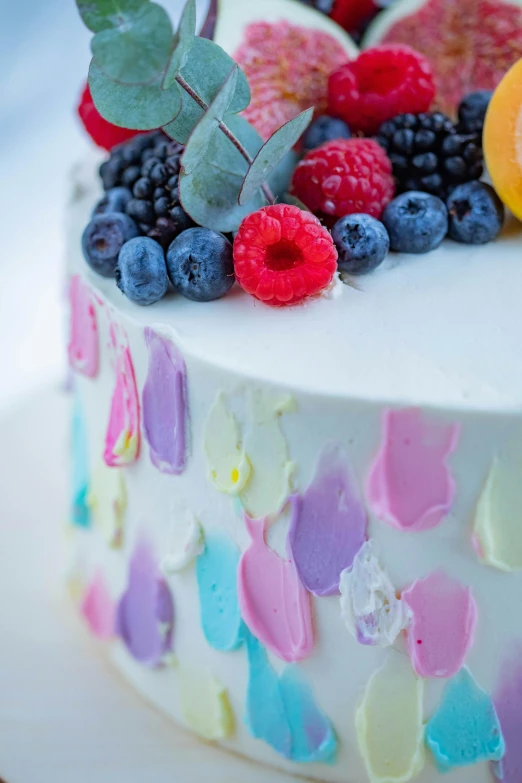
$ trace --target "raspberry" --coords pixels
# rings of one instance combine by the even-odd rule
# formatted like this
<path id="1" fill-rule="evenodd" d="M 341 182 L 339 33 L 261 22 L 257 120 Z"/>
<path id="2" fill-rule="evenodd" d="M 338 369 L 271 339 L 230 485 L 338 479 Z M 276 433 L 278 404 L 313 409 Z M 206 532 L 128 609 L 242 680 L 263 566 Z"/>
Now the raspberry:
<path id="1" fill-rule="evenodd" d="M 329 233 L 312 214 L 290 205 L 280 204 L 263 208 L 244 219 L 234 240 L 234 267 L 237 281 L 248 293 L 269 305 L 276 306 L 293 305 L 322 291 L 331 281 L 337 268 L 337 252 Z"/>
<path id="2" fill-rule="evenodd" d="M 331 74 L 328 87 L 329 113 L 342 118 L 352 129 L 369 135 L 375 133 L 383 122 L 399 114 L 408 113 L 417 114 L 428 110 L 435 96 L 435 87 L 431 68 L 427 59 L 419 53 L 405 45 L 390 45 L 376 47 L 361 53 L 357 59 L 345 64 Z"/>
<path id="3" fill-rule="evenodd" d="M 393 199 L 395 188 L 391 162 L 378 143 L 371 139 L 351 138 L 328 142 L 308 153 L 297 166 L 293 176 L 291 188 L 293 193 L 310 209 L 328 225 L 332 225 L 337 219 L 348 214 L 363 213 L 379 218 L 387 204 Z"/>
<path id="4" fill-rule="evenodd" d="M 78 107 L 78 113 L 85 128 L 97 146 L 109 151 L 114 147 L 141 133 L 141 131 L 126 129 L 116 126 L 110 123 L 102 117 L 94 105 L 88 84 L 85 85 Z"/>
<path id="5" fill-rule="evenodd" d="M 330 14 L 331 18 L 339 24 L 350 33 L 357 32 L 363 23 L 375 16 L 378 10 L 374 0 L 334 0 L 332 10 Z"/>

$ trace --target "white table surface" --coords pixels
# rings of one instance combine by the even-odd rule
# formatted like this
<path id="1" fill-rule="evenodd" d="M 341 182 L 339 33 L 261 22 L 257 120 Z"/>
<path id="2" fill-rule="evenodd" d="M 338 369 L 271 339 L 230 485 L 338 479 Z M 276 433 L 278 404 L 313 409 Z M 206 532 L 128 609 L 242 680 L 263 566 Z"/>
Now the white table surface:
<path id="1" fill-rule="evenodd" d="M 65 555 L 63 529 L 66 516 L 67 479 L 66 460 L 66 401 L 63 393 L 46 388 L 0 419 L 0 498 L 1 520 L 0 559 L 0 777 L 7 783 L 292 783 L 295 779 L 235 757 L 203 744 L 181 730 L 141 699 L 113 669 L 74 612 L 63 582 Z"/>

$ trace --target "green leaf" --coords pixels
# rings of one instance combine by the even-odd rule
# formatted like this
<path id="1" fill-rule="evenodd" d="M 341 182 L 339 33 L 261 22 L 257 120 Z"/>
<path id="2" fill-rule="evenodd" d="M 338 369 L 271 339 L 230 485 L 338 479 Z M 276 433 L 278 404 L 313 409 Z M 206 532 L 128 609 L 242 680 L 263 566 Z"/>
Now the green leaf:
<path id="1" fill-rule="evenodd" d="M 110 79 L 126 84 L 143 84 L 151 82 L 164 72 L 172 50 L 173 42 L 173 31 L 169 16 L 162 7 L 154 3 L 150 3 L 134 13 L 126 15 L 119 23 L 110 29 L 105 29 L 97 33 L 92 40 L 91 47 L 96 64 Z"/>
<path id="2" fill-rule="evenodd" d="M 110 122 L 121 127 L 140 130 L 149 130 L 156 129 L 171 122 L 177 115 L 181 106 L 181 97 L 178 85 L 174 83 L 169 90 L 162 90 L 161 85 L 161 78 L 148 85 L 126 85 L 117 83 L 109 79 L 92 60 L 89 72 L 89 84 L 94 102 L 101 115 Z"/>
<path id="3" fill-rule="evenodd" d="M 185 148 L 182 160 L 183 171 L 188 174 L 194 171 L 204 158 L 212 139 L 228 109 L 236 88 L 239 68 L 236 64 L 227 79 L 204 115 L 194 129 Z"/>
<path id="4" fill-rule="evenodd" d="M 263 199 L 259 191 L 248 204 L 240 206 L 238 202 L 239 192 L 249 165 L 236 148 L 223 133 L 219 132 L 214 134 L 209 144 L 205 158 L 192 173 L 187 174 L 182 171 L 180 177 L 180 197 L 183 208 L 199 224 L 217 231 L 226 233 L 237 230 L 243 218 L 263 205 Z M 241 142 L 252 156 L 256 154 L 263 142 L 256 130 L 242 117 L 235 115 L 228 115 L 223 119 L 227 126 Z"/>
<path id="5" fill-rule="evenodd" d="M 267 179 L 271 172 L 276 168 L 286 155 L 294 146 L 312 120 L 314 109 L 310 108 L 297 116 L 278 129 L 262 147 L 257 154 L 248 171 L 239 195 L 239 204 L 246 204 Z"/>
<path id="6" fill-rule="evenodd" d="M 163 88 L 168 89 L 175 80 L 177 75 L 184 66 L 195 40 L 196 30 L 196 4 L 195 0 L 188 0 L 183 11 L 182 15 L 175 39 L 175 46 L 166 72 L 164 77 Z"/>
<path id="7" fill-rule="evenodd" d="M 91 31 L 96 33 L 106 29 L 117 27 L 124 20 L 142 9 L 150 3 L 150 0 L 76 0 L 78 10 L 83 22 Z"/>
<path id="8" fill-rule="evenodd" d="M 216 44 L 209 40 L 197 37 L 191 50 L 190 56 L 180 73 L 180 77 L 186 82 L 190 89 L 198 95 L 207 107 L 213 101 L 234 65 L 234 61 Z M 182 91 L 182 107 L 174 122 L 170 123 L 163 128 L 166 133 L 181 144 L 187 144 L 189 137 L 205 112 L 187 92 Z M 229 112 L 235 114 L 245 109 L 250 101 L 250 89 L 245 74 L 240 69 L 235 92 L 229 106 Z"/>
<path id="9" fill-rule="evenodd" d="M 281 200 L 282 202 L 289 205 L 295 206 L 304 211 L 311 212 L 311 210 L 299 199 L 291 193 L 286 192 L 282 195 Z"/>

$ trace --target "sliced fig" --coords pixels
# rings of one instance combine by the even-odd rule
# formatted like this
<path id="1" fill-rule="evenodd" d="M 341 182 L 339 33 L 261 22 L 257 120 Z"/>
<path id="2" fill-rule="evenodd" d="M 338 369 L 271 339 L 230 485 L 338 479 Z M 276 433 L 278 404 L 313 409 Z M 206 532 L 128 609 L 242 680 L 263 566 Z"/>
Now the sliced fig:
<path id="1" fill-rule="evenodd" d="M 423 53 L 429 60 L 433 68 L 437 89 L 437 107 L 454 116 L 463 96 L 473 91 L 481 89 L 494 90 L 508 70 L 522 55 L 522 0 L 398 0 L 387 10 L 380 14 L 370 26 L 363 41 L 363 48 L 385 43 L 406 43 Z"/>

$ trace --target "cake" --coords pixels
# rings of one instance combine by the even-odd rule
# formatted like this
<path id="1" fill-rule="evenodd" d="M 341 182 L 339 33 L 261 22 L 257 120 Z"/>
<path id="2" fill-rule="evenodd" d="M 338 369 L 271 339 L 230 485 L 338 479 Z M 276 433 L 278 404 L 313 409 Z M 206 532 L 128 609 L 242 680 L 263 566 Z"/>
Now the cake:
<path id="1" fill-rule="evenodd" d="M 93 151 L 74 172 L 73 196 L 68 215 L 69 361 L 75 373 L 72 425 L 71 590 L 88 627 L 132 686 L 173 720 L 207 740 L 252 759 L 310 779 L 332 783 L 453 783 L 522 782 L 522 523 L 522 365 L 517 359 L 521 343 L 522 225 L 509 214 L 501 227 L 498 196 L 476 176 L 464 183 L 473 219 L 476 200 L 490 243 L 450 207 L 454 188 L 441 196 L 408 190 L 388 160 L 374 189 L 382 200 L 378 216 L 356 215 L 372 245 L 347 244 L 333 223 L 353 228 L 353 212 L 312 217 L 301 203 L 246 209 L 237 226 L 217 231 L 198 221 L 182 196 L 167 240 L 157 213 L 140 224 L 122 197 L 122 182 L 101 184 L 110 175 L 103 153 Z M 429 235 L 430 253 L 381 252 L 374 222 L 391 242 L 411 241 L 400 232 L 394 240 L 397 201 L 430 198 L 423 236 Z M 134 136 L 115 150 L 123 186 L 136 186 L 128 172 L 147 148 L 162 156 L 162 167 L 177 166 L 185 141 L 155 132 L 149 137 Z M 497 140 L 502 102 L 510 100 L 520 113 L 522 94 L 503 80 L 490 105 L 485 136 L 491 182 L 506 174 Z M 218 92 L 198 149 L 187 146 L 185 177 L 204 148 L 203 135 L 217 133 L 240 77 L 236 73 L 220 109 Z M 356 166 L 368 154 L 387 157 L 372 139 L 325 141 Z M 247 117 L 272 144 L 273 120 L 256 108 Z M 292 270 L 315 264 L 314 289 L 299 290 Z M 267 296 L 257 277 L 261 256 L 276 280 Z M 459 241 L 433 237 L 441 212 L 435 201 L 445 208 L 446 227 Z M 283 1 L 270 21 L 278 34 L 288 33 Z M 304 28 L 316 13 L 287 1 Z M 120 231 L 123 246 L 112 266 L 106 251 Z M 297 260 L 294 245 L 305 232 L 313 241 Z M 517 212 L 516 192 L 498 187 L 508 207 Z M 293 170 L 300 168 L 295 150 L 287 154 Z"/>

